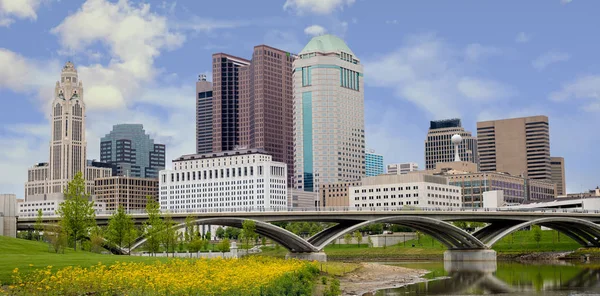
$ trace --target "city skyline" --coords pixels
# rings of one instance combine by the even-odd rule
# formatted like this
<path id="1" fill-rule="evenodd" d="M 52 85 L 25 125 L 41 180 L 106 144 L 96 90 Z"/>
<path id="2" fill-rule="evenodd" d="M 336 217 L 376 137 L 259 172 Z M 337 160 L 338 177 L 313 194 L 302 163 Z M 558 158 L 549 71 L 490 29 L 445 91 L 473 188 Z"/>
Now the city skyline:
<path id="1" fill-rule="evenodd" d="M 383 154 L 386 162 L 422 162 L 422 143 L 428 121 L 460 116 L 467 130 L 475 131 L 476 121 L 546 114 L 551 122 L 552 154 L 565 157 L 568 193 L 596 188 L 599 182 L 593 164 L 600 161 L 599 157 L 592 152 L 599 140 L 588 136 L 585 128 L 599 126 L 597 96 L 600 86 L 594 53 L 598 46 L 593 43 L 583 48 L 575 44 L 588 43 L 581 35 L 593 32 L 586 24 L 593 23 L 590 12 L 599 4 L 578 2 L 562 4 L 560 0 L 522 4 L 505 28 L 497 28 L 500 18 L 518 5 L 480 4 L 452 7 L 448 4 L 439 4 L 439 10 L 455 17 L 467 17 L 463 24 L 436 13 L 430 16 L 425 4 L 389 2 L 386 9 L 368 7 L 365 1 L 322 1 L 323 5 L 310 8 L 291 0 L 278 2 L 255 14 L 242 13 L 252 6 L 240 3 L 223 15 L 214 7 L 167 6 L 154 0 L 147 12 L 136 1 L 127 4 L 93 0 L 77 3 L 50 2 L 19 11 L 0 11 L 0 38 L 14 40 L 12 44 L 0 49 L 0 67 L 11 70 L 0 73 L 0 99 L 11 106 L 0 111 L 0 142 L 15 149 L 0 152 L 0 166 L 6 169 L 1 174 L 0 191 L 14 193 L 21 197 L 28 166 L 47 160 L 49 136 L 48 109 L 57 72 L 69 58 L 77 65 L 86 87 L 88 159 L 99 158 L 99 139 L 113 124 L 138 122 L 145 125 L 153 137 L 168 146 L 167 164 L 178 156 L 195 152 L 194 86 L 198 73 L 211 74 L 211 55 L 217 51 L 245 57 L 254 45 L 261 43 L 296 53 L 311 39 L 307 34 L 323 33 L 322 27 L 346 41 L 365 66 L 365 101 L 366 145 Z M 102 9 L 109 24 L 94 33 L 82 29 L 91 9 Z M 151 26 L 147 36 L 134 36 L 123 23 L 129 18 Z M 535 25 L 527 23 L 527 15 L 534 12 L 539 14 Z M 385 13 L 387 11 L 408 11 L 416 16 Z M 363 11 L 368 8 L 379 17 L 368 17 Z M 468 15 L 470 9 L 484 11 L 477 16 Z M 17 38 L 18 34 L 31 34 L 32 38 Z M 556 18 L 565 19 L 565 24 L 554 24 Z M 478 21 L 482 23 L 474 28 L 465 27 Z M 486 11 L 493 11 L 500 16 L 495 17 Z M 443 78 L 437 82 L 432 75 Z M 576 30 L 584 34 L 570 34 Z"/>

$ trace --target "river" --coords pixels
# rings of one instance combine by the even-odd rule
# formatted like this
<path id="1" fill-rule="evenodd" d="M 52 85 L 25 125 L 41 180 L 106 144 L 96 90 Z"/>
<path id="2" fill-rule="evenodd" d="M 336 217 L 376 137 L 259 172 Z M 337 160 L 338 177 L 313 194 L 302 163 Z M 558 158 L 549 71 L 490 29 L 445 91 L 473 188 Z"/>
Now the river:
<path id="1" fill-rule="evenodd" d="M 416 295 L 485 295 L 489 294 L 502 295 L 551 295 L 555 296 L 570 295 L 600 295 L 600 263 L 576 263 L 560 262 L 552 264 L 546 263 L 531 263 L 499 262 L 491 266 L 459 268 L 446 265 L 442 262 L 418 262 L 414 263 L 391 263 L 387 264 L 411 268 L 431 270 L 425 277 L 427 281 L 398 288 L 378 290 L 374 295 L 381 296 L 401 295 L 405 296 Z"/>

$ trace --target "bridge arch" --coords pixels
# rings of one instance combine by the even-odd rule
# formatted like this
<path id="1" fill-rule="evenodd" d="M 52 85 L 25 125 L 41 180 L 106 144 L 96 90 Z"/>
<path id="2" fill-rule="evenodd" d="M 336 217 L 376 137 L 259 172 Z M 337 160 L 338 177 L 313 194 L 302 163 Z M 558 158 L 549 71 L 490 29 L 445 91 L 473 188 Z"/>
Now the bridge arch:
<path id="1" fill-rule="evenodd" d="M 314 246 L 302 238 L 287 230 L 266 222 L 242 218 L 222 217 L 224 218 L 214 218 L 198 219 L 191 222 L 195 225 L 204 225 L 208 224 L 213 225 L 218 225 L 242 228 L 243 222 L 247 220 L 251 220 L 255 222 L 256 228 L 256 233 L 273 240 L 286 248 L 292 252 L 300 253 L 305 252 L 313 252 L 318 251 Z M 132 250 L 137 248 L 146 242 L 147 238 L 145 236 L 134 244 L 131 249 Z M 172 227 L 177 230 L 178 230 L 186 227 L 186 223 L 180 223 Z"/>
<path id="2" fill-rule="evenodd" d="M 547 227 L 558 231 L 570 237 L 580 244 L 585 247 L 592 247 L 590 246 L 600 247 L 600 225 L 589 221 L 576 218 L 562 217 L 550 217 L 548 218 L 541 218 L 504 227 L 505 228 L 497 228 L 492 234 L 482 238 L 483 243 L 490 248 L 500 240 L 511 233 L 532 225 L 537 225 Z"/>
<path id="3" fill-rule="evenodd" d="M 341 224 L 328 228 L 308 239 L 308 242 L 314 245 L 318 250 L 322 250 L 326 246 L 335 240 L 347 234 L 374 223 L 386 223 L 402 225 L 422 232 L 433 237 L 450 249 L 484 249 L 487 247 L 482 242 L 472 235 L 465 231 L 447 222 L 426 217 L 406 216 L 396 216 L 392 217 L 387 217 L 361 222 L 346 224 Z"/>

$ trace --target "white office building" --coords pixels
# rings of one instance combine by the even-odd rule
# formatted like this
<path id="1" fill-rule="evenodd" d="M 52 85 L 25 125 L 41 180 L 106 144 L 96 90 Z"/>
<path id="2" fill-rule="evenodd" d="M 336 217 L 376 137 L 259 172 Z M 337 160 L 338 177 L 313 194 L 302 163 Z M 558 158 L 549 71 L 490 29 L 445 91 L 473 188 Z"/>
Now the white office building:
<path id="1" fill-rule="evenodd" d="M 161 210 L 165 211 L 182 212 L 246 210 L 280 210 L 287 209 L 287 167 L 285 163 L 272 161 L 272 157 L 262 150 L 256 149 L 246 149 L 214 153 L 185 155 L 173 160 L 173 169 L 160 171 L 159 184 L 160 188 L 159 197 Z"/>
<path id="2" fill-rule="evenodd" d="M 17 215 L 20 217 L 34 217 L 38 215 L 38 210 L 42 210 L 42 216 L 56 216 L 60 205 L 64 201 L 52 200 L 48 200 L 44 201 L 18 202 L 18 211 Z M 94 201 L 93 207 L 96 214 L 102 214 L 106 213 L 106 203 Z"/>
<path id="3" fill-rule="evenodd" d="M 457 208 L 462 206 L 461 192 L 461 188 L 457 186 L 448 185 L 448 181 L 445 177 L 414 173 L 405 175 L 385 175 L 363 178 L 362 181 L 363 185 L 350 187 L 350 208 L 399 208 L 406 207 L 427 208 Z"/>
<path id="4" fill-rule="evenodd" d="M 404 163 L 388 164 L 387 167 L 387 174 L 406 174 L 410 172 L 417 171 L 418 171 L 418 163 L 409 162 L 408 163 Z"/>

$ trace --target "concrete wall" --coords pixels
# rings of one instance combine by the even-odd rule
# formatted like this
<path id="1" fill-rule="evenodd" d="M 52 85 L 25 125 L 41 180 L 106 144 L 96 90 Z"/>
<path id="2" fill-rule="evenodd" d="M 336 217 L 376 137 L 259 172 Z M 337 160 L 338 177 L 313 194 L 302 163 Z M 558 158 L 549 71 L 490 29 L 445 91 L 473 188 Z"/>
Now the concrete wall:
<path id="1" fill-rule="evenodd" d="M 0 235 L 12 237 L 16 237 L 16 224 L 17 208 L 16 195 L 12 194 L 0 194 L 0 218 L 2 221 L 0 224 Z"/>

